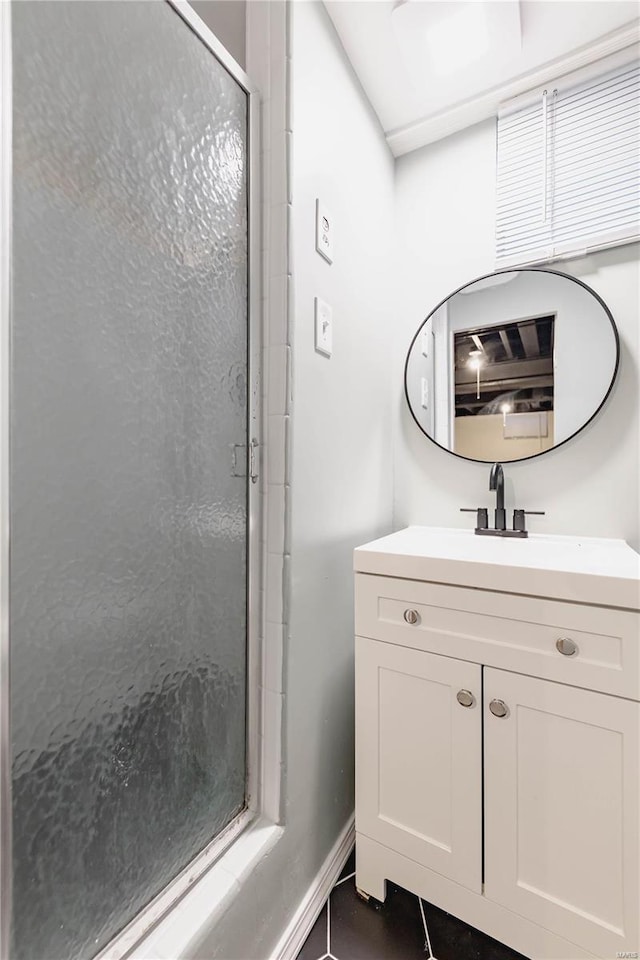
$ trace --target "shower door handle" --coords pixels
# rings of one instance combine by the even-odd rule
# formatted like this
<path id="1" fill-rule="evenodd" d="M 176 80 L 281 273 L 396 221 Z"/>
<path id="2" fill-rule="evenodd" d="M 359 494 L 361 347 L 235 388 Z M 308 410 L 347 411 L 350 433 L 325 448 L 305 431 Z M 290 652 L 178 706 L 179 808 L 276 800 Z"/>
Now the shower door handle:
<path id="1" fill-rule="evenodd" d="M 259 477 L 259 442 L 254 437 L 249 444 L 234 444 L 232 458 L 232 476 L 237 477 L 249 477 L 252 483 L 256 483 Z"/>
<path id="2" fill-rule="evenodd" d="M 259 442 L 253 437 L 249 445 L 249 475 L 252 483 L 256 483 L 259 476 Z"/>

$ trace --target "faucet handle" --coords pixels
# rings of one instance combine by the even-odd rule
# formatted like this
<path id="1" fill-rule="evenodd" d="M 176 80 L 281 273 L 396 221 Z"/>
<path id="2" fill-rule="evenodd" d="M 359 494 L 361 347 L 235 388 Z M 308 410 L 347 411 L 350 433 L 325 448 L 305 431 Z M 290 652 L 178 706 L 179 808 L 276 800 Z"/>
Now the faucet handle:
<path id="1" fill-rule="evenodd" d="M 545 515 L 545 511 L 527 511 L 523 509 L 514 509 L 513 516 L 513 529 L 517 531 L 526 531 L 525 518 L 526 515 Z"/>
<path id="2" fill-rule="evenodd" d="M 476 508 L 460 508 L 460 512 L 469 512 L 476 513 L 476 529 L 488 529 L 488 512 L 487 508 L 481 507 Z"/>

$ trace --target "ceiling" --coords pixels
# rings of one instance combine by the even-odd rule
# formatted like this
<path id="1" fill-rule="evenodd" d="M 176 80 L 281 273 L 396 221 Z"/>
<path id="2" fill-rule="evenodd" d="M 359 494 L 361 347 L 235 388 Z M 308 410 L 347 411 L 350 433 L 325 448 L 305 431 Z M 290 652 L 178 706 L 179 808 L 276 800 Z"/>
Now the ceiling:
<path id="1" fill-rule="evenodd" d="M 325 0 L 325 5 L 353 67 L 381 123 L 393 153 L 400 155 L 494 114 L 499 103 L 558 76 L 623 49 L 637 53 L 638 8 L 635 0 L 448 0 Z M 471 17 L 468 38 L 464 34 L 467 14 L 478 15 L 482 7 L 484 37 Z M 449 49 L 444 42 L 449 24 L 458 31 L 459 41 Z"/>

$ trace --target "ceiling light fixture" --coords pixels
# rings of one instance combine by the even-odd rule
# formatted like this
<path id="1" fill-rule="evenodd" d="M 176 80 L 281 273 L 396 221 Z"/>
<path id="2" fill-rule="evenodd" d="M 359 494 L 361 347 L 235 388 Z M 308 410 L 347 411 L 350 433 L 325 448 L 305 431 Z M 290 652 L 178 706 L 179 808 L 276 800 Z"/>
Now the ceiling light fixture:
<path id="1" fill-rule="evenodd" d="M 480 399 L 480 369 L 484 361 L 483 360 L 482 351 L 477 349 L 469 352 L 468 365 L 476 371 L 476 399 Z"/>
<path id="2" fill-rule="evenodd" d="M 501 82 L 517 68 L 522 49 L 522 37 L 519 0 L 396 0 L 391 13 L 391 23 L 403 61 L 416 86 L 416 96 L 435 102 L 460 103 Z"/>
<path id="3" fill-rule="evenodd" d="M 485 4 L 484 0 L 475 0 L 475 2 L 462 2 L 450 5 L 455 9 L 430 25 L 426 32 L 426 43 L 430 63 L 434 72 L 440 76 L 445 77 L 455 73 L 482 58 L 487 52 L 489 45 L 489 36 Z"/>

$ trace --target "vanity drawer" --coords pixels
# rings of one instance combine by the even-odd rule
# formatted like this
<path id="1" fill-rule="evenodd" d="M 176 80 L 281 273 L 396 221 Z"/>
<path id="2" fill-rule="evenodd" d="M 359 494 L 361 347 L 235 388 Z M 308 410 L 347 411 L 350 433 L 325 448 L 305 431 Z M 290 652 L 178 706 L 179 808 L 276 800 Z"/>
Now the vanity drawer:
<path id="1" fill-rule="evenodd" d="M 573 603 L 365 574 L 357 574 L 355 588 L 356 631 L 357 635 L 514 671 L 634 699 L 640 699 L 640 614 L 632 611 Z"/>

